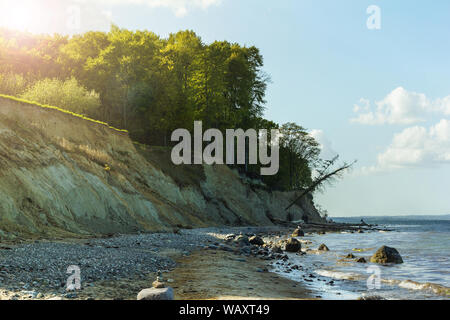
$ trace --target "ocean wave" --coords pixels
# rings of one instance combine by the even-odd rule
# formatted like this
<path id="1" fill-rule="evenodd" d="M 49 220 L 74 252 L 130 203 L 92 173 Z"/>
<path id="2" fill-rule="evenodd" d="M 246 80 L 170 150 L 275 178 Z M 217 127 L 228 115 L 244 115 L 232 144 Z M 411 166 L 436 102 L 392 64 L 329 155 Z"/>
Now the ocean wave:
<path id="1" fill-rule="evenodd" d="M 398 286 L 405 289 L 414 290 L 422 290 L 431 291 L 436 294 L 438 295 L 445 296 L 450 296 L 450 288 L 437 284 L 431 283 L 423 283 L 417 282 L 410 280 L 405 280 L 400 282 L 399 282 Z"/>
<path id="2" fill-rule="evenodd" d="M 422 283 L 410 280 L 386 279 L 380 279 L 382 283 L 384 283 L 395 286 L 395 285 L 401 288 L 410 290 L 425 291 L 431 292 L 437 295 L 444 296 L 450 296 L 450 288 L 438 284 L 432 283 Z M 342 280 L 359 281 L 368 278 L 361 274 L 328 270 L 324 270 L 320 269 L 315 271 L 315 273 L 321 276 Z"/>
<path id="3" fill-rule="evenodd" d="M 357 281 L 363 279 L 362 275 L 354 273 L 349 273 L 336 271 L 324 270 L 316 270 L 315 273 L 321 276 L 337 279 L 342 280 L 348 280 Z"/>

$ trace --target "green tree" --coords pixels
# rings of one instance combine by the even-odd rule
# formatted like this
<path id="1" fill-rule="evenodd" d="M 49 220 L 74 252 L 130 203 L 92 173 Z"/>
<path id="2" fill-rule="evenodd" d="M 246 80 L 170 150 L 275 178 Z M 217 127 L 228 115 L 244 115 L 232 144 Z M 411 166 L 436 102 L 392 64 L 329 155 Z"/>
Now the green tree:
<path id="1" fill-rule="evenodd" d="M 99 89 L 99 83 L 96 83 L 98 79 L 94 73 L 90 72 L 87 67 L 89 65 L 89 61 L 98 57 L 101 51 L 108 47 L 110 44 L 107 33 L 103 32 L 88 32 L 83 34 L 74 36 L 68 40 L 68 42 L 60 47 L 60 53 L 58 60 L 61 65 L 66 77 L 74 77 L 78 80 L 85 86 L 92 89 Z"/>
<path id="2" fill-rule="evenodd" d="M 153 33 L 145 31 L 138 31 L 134 32 L 113 26 L 111 30 L 108 34 L 108 46 L 101 50 L 97 57 L 88 59 L 85 68 L 91 79 L 95 79 L 97 83 L 91 85 L 96 91 L 101 93 L 103 103 L 107 108 L 108 117 L 113 117 L 112 122 L 120 123 L 122 127 L 127 128 L 132 127 L 132 120 L 137 115 L 137 111 L 129 101 L 130 91 L 133 87 L 147 81 L 158 69 L 159 63 L 157 55 L 161 48 L 161 43 L 158 36 Z"/>
<path id="3" fill-rule="evenodd" d="M 281 153 L 283 156 L 283 160 L 286 164 L 289 180 L 289 189 L 293 190 L 301 188 L 311 183 L 312 170 L 319 159 L 321 149 L 318 143 L 306 130 L 306 129 L 294 123 L 287 123 L 281 126 L 280 131 L 281 136 L 280 141 Z"/>

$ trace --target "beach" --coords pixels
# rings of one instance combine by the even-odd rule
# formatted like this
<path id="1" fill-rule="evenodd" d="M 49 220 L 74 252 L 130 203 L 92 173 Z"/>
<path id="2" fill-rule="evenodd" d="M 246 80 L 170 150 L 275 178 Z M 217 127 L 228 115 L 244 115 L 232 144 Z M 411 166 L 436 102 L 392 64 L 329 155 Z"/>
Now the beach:
<path id="1" fill-rule="evenodd" d="M 295 228 L 293 224 L 270 227 L 215 228 L 178 230 L 173 233 L 153 233 L 133 235 L 121 235 L 109 238 L 47 241 L 2 245 L 0 251 L 2 266 L 0 272 L 0 298 L 17 300 L 135 300 L 139 291 L 151 287 L 160 270 L 165 285 L 174 289 L 175 300 L 242 300 L 353 299 L 366 299 L 405 298 L 414 299 L 415 295 L 408 295 L 421 282 L 406 282 L 400 275 L 394 279 L 383 276 L 383 289 L 375 291 L 368 290 L 366 285 L 368 264 L 355 262 L 362 257 L 368 260 L 376 247 L 370 248 L 366 246 L 368 239 L 376 239 L 378 246 L 389 243 L 397 231 L 384 227 L 374 227 L 336 224 L 324 225 L 302 225 L 304 234 L 295 238 L 302 247 L 299 252 L 286 252 L 286 246 Z M 80 266 L 81 290 L 66 291 L 69 265 Z M 421 287 L 428 298 L 448 299 L 448 289 L 441 283 Z M 402 267 L 390 266 L 390 275 L 400 274 Z M 317 250 L 322 243 L 330 250 Z M 395 289 L 386 290 L 394 285 Z"/>
<path id="2" fill-rule="evenodd" d="M 170 285 L 174 287 L 176 298 L 183 299 L 224 299 L 229 298 L 282 299 L 294 299 L 317 298 L 297 282 L 269 272 L 270 263 L 278 258 L 283 258 L 284 253 L 271 254 L 270 249 L 252 245 L 242 245 L 238 242 L 226 241 L 227 237 L 244 234 L 249 235 L 259 234 L 267 240 L 287 234 L 292 228 L 282 227 L 250 228 L 217 228 L 181 230 L 175 233 L 154 233 L 135 235 L 123 235 L 109 238 L 61 240 L 57 241 L 39 241 L 3 244 L 0 249 L 0 258 L 2 262 L 0 273 L 0 298 L 17 300 L 40 299 L 104 299 L 135 300 L 138 292 L 149 287 L 156 278 L 156 273 L 161 270 Z M 72 265 L 79 266 L 81 279 L 81 290 L 67 292 L 66 287 L 67 278 L 71 275 L 66 273 L 67 267 Z"/>

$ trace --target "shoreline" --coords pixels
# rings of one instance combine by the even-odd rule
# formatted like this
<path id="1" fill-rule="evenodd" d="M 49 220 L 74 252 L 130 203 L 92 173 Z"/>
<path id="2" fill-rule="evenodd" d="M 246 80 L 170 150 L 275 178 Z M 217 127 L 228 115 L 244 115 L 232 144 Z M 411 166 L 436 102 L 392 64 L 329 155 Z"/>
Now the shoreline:
<path id="1" fill-rule="evenodd" d="M 205 252 L 198 252 L 188 257 L 183 258 L 180 262 L 180 266 L 166 275 L 170 279 L 174 280 L 175 300 L 296 300 L 315 299 L 312 293 L 300 283 L 280 276 L 269 271 L 265 271 L 266 265 L 264 260 L 252 257 L 244 259 L 230 252 L 209 250 Z"/>
<path id="2" fill-rule="evenodd" d="M 0 247 L 0 258 L 2 265 L 0 272 L 0 299 L 26 300 L 69 299 L 85 300 L 90 299 L 104 299 L 135 300 L 138 292 L 143 289 L 151 287 L 158 270 L 163 271 L 164 277 L 175 290 L 175 299 L 319 299 L 320 297 L 307 289 L 304 283 L 291 280 L 269 271 L 271 263 L 278 260 L 288 260 L 285 252 L 273 251 L 275 241 L 281 240 L 293 231 L 293 223 L 289 226 L 255 227 L 233 227 L 180 230 L 175 233 L 157 233 L 121 236 L 101 239 L 69 239 L 56 242 L 46 241 L 36 241 L 32 243 L 4 246 Z M 65 274 L 65 265 L 76 265 L 80 263 L 82 289 L 74 292 L 65 292 L 65 281 L 69 275 Z M 232 233 L 233 237 L 258 235 L 267 243 L 262 246 L 253 245 L 247 246 L 229 237 Z M 330 225 L 305 227 L 305 232 L 333 232 L 345 226 Z"/>

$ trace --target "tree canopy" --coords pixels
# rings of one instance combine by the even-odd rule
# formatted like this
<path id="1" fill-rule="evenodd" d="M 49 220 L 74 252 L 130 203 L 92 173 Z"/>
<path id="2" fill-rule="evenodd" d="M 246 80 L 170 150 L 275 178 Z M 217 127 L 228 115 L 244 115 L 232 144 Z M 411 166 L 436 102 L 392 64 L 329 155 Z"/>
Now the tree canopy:
<path id="1" fill-rule="evenodd" d="M 224 130 L 229 128 L 280 129 L 282 134 L 280 154 L 280 170 L 277 176 L 262 178 L 270 187 L 283 190 L 295 190 L 308 186 L 312 181 L 312 171 L 317 162 L 320 151 L 317 143 L 302 126 L 290 123 L 281 126 L 263 117 L 266 106 L 266 90 L 271 78 L 263 71 L 264 61 L 258 48 L 225 41 L 217 41 L 207 44 L 194 32 L 189 30 L 177 32 L 163 38 L 150 31 L 132 31 L 113 26 L 109 32 L 89 32 L 71 37 L 56 35 L 34 35 L 0 28 L 0 93 L 12 95 L 45 104 L 53 104 L 77 113 L 81 113 L 129 131 L 132 139 L 141 143 L 160 146 L 169 146 L 170 136 L 175 129 L 182 128 L 193 130 L 194 121 L 202 120 L 204 129 L 213 128 Z M 258 165 L 244 166 L 248 174 L 259 172 Z"/>

